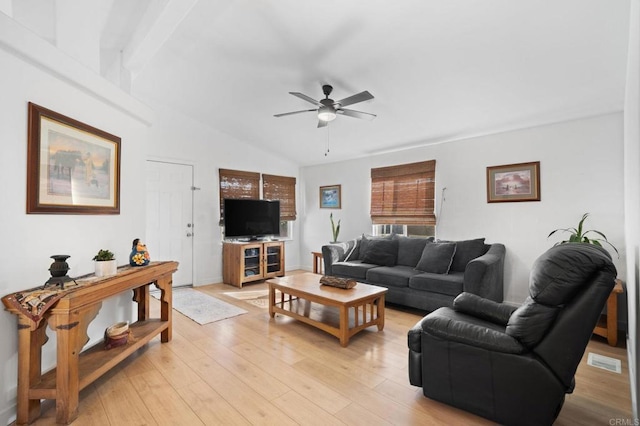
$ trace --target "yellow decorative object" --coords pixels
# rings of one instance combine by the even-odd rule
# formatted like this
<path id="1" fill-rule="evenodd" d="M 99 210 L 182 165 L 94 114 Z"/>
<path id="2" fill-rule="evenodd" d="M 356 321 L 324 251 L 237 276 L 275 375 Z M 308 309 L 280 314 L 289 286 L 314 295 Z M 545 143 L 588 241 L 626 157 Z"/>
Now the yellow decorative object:
<path id="1" fill-rule="evenodd" d="M 132 250 L 129 258 L 131 266 L 144 266 L 150 263 L 150 257 L 145 244 L 144 244 L 137 238 L 133 240 L 132 246 Z"/>

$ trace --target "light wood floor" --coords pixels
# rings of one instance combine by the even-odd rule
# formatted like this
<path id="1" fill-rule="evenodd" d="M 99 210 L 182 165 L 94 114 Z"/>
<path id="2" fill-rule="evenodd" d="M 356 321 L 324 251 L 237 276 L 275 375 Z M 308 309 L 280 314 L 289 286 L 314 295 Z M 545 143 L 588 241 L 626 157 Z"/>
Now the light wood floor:
<path id="1" fill-rule="evenodd" d="M 408 384 L 406 331 L 420 319 L 421 315 L 387 307 L 385 329 L 380 333 L 375 326 L 353 337 L 347 348 L 342 348 L 336 338 L 282 315 L 271 321 L 267 310 L 221 294 L 239 290 L 221 283 L 197 288 L 248 310 L 247 314 L 202 326 L 174 311 L 173 341 L 165 344 L 156 339 L 94 383 L 82 392 L 78 417 L 73 425 L 323 425 L 484 425 L 492 422 L 423 397 L 421 390 Z M 610 348 L 602 339 L 594 336 L 586 351 L 622 359 L 622 374 L 616 374 L 586 365 L 586 353 L 577 373 L 575 393 L 568 395 L 556 425 L 610 425 L 610 419 L 631 419 L 626 348 Z M 50 404 L 36 425 L 56 424 L 54 407 Z M 264 283 L 246 286 L 243 290 L 250 291 L 267 288 Z M 159 304 L 153 299 L 152 311 Z"/>

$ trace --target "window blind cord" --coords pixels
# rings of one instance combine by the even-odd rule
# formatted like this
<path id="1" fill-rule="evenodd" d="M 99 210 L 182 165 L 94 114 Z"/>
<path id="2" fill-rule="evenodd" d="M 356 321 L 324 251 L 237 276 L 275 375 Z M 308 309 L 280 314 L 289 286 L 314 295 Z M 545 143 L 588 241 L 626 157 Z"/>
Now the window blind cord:
<path id="1" fill-rule="evenodd" d="M 441 218 L 443 206 L 446 199 L 445 196 L 446 187 L 443 187 L 442 190 L 441 197 L 441 201 L 439 206 L 439 210 L 438 214 L 436 218 L 436 230 L 439 223 Z"/>

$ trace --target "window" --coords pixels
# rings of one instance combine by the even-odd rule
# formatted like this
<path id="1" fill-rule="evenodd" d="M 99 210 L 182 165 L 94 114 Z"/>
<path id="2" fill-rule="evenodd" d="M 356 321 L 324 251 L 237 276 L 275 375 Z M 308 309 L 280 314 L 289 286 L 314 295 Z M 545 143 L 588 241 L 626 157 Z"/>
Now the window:
<path id="1" fill-rule="evenodd" d="M 260 199 L 260 173 L 224 169 L 219 169 L 220 195 L 220 225 L 222 225 L 224 214 L 224 198 L 237 199 Z"/>
<path id="2" fill-rule="evenodd" d="M 280 222 L 280 232 L 279 239 L 282 240 L 286 239 L 289 240 L 293 239 L 293 235 L 292 228 L 293 222 L 291 221 L 286 221 L 284 220 Z"/>
<path id="3" fill-rule="evenodd" d="M 296 202 L 295 193 L 296 177 L 291 177 L 262 174 L 262 199 L 269 200 L 280 200 L 280 239 L 291 239 L 293 234 L 292 229 L 292 221 L 296 219 Z M 244 199 L 260 199 L 260 173 L 225 169 L 219 169 L 220 195 L 220 226 L 222 226 L 224 214 L 223 209 L 225 198 Z M 221 235 L 224 240 L 223 230 L 221 227 Z"/>
<path id="4" fill-rule="evenodd" d="M 263 186 L 263 199 L 270 200 L 280 200 L 280 218 L 284 221 L 291 221 L 296 219 L 296 205 L 295 192 L 296 178 L 294 177 L 276 176 L 274 175 L 262 174 Z"/>
<path id="5" fill-rule="evenodd" d="M 419 232 L 419 227 L 435 227 L 436 223 L 435 208 L 435 160 L 422 162 L 371 169 L 371 217 L 373 225 L 386 225 L 419 226 L 414 232 Z"/>
<path id="6" fill-rule="evenodd" d="M 435 236 L 435 226 L 421 225 L 380 224 L 378 225 L 373 225 L 373 235 L 386 235 L 393 234 L 404 235 L 410 237 L 422 237 Z"/>

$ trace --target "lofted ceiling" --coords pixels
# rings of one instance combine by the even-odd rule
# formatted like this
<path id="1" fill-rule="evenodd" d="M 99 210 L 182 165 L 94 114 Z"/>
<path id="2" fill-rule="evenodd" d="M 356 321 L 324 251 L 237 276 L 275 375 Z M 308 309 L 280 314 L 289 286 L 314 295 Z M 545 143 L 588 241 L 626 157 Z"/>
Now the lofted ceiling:
<path id="1" fill-rule="evenodd" d="M 149 104 L 160 103 L 230 135 L 288 158 L 302 166 L 343 160 L 400 149 L 621 110 L 623 106 L 626 68 L 629 0 L 407 0 L 389 1 L 323 0 L 150 0 L 137 2 L 114 0 L 102 32 L 103 49 L 123 49 L 123 66 L 131 71 L 131 93 Z M 272 115 L 314 107 L 287 92 L 299 92 L 321 100 L 323 83 L 334 86 L 332 98 L 337 100 L 367 89 L 376 98 L 348 107 L 377 115 L 373 122 L 339 115 L 327 128 L 317 129 L 317 117 L 313 112 L 277 118 Z M 325 156 L 327 142 L 331 151 Z"/>

